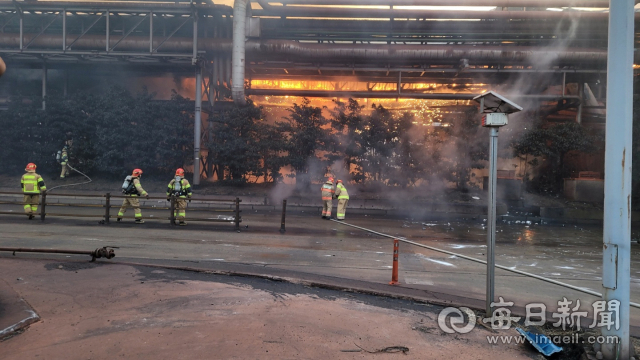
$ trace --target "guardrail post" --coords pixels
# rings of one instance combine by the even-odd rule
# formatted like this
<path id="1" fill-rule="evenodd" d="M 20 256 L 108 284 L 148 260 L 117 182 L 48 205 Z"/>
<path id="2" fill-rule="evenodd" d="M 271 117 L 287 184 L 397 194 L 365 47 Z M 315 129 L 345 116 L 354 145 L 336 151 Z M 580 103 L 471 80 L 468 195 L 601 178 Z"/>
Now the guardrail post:
<path id="1" fill-rule="evenodd" d="M 393 260 L 392 281 L 388 284 L 392 285 L 396 285 L 399 284 L 398 277 L 398 267 L 399 245 L 399 240 L 395 239 L 394 238 Z"/>
<path id="2" fill-rule="evenodd" d="M 176 225 L 175 224 L 175 196 L 173 195 L 171 195 L 170 202 L 170 221 L 172 226 Z"/>
<path id="3" fill-rule="evenodd" d="M 280 232 L 282 233 L 286 232 L 285 227 L 285 220 L 286 208 L 287 200 L 285 199 L 283 199 L 282 212 L 281 221 L 281 225 Z"/>
<path id="4" fill-rule="evenodd" d="M 235 230 L 238 232 L 240 232 L 240 211 L 239 207 L 240 199 L 236 197 L 235 202 L 236 207 L 235 212 Z"/>
<path id="5" fill-rule="evenodd" d="M 41 213 L 40 211 L 41 221 L 43 222 L 45 221 L 46 209 L 46 195 L 47 195 L 46 191 L 42 193 L 42 201 L 40 209 Z"/>
<path id="6" fill-rule="evenodd" d="M 106 198 L 105 205 L 105 223 L 108 224 L 110 223 L 110 193 L 106 193 L 105 198 Z"/>

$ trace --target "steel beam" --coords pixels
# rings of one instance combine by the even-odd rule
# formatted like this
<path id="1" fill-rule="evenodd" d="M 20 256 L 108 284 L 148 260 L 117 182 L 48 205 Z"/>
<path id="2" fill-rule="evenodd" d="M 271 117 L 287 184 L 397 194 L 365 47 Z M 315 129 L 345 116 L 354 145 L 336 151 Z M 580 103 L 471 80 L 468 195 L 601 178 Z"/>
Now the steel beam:
<path id="1" fill-rule="evenodd" d="M 606 139 L 605 148 L 605 190 L 603 227 L 603 298 L 607 303 L 607 311 L 612 311 L 614 323 L 613 328 L 601 327 L 602 336 L 615 336 L 620 341 L 616 344 L 608 343 L 602 344 L 602 351 L 606 359 L 630 359 L 630 270 L 631 210 L 631 178 L 633 145 L 632 141 L 633 127 L 633 104 L 634 0 L 611 0 L 609 15 L 609 39 L 607 73 Z M 619 304 L 614 309 L 610 308 L 616 300 Z"/>
<path id="2" fill-rule="evenodd" d="M 138 22 L 123 35 L 123 37 L 116 42 L 113 47 L 109 48 L 111 49 L 108 48 L 108 51 L 110 51 L 116 48 L 117 45 L 126 38 L 143 22 L 149 15 L 145 15 L 147 16 L 142 17 Z"/>
<path id="3" fill-rule="evenodd" d="M 202 70 L 199 64 L 196 68 L 195 100 L 194 132 L 194 172 L 193 185 L 200 185 L 200 163 L 201 129 L 202 92 Z"/>

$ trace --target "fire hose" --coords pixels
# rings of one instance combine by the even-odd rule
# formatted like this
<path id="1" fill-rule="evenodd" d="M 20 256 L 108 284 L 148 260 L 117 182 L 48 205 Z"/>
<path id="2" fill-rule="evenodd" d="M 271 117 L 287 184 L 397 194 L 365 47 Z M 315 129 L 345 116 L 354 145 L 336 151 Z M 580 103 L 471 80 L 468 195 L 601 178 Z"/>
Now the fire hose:
<path id="1" fill-rule="evenodd" d="M 65 187 L 81 185 L 90 183 L 91 181 L 92 183 L 92 179 L 85 174 L 78 170 L 72 167 L 72 166 L 68 164 L 65 166 L 67 166 L 72 170 L 82 175 L 86 178 L 88 179 L 88 181 L 79 183 L 69 184 L 59 185 L 54 187 L 47 190 L 47 193 L 49 193 L 53 190 L 58 188 Z"/>
<path id="2" fill-rule="evenodd" d="M 114 248 L 110 247 L 106 247 L 98 248 L 92 251 L 69 250 L 55 249 L 44 249 L 26 248 L 22 248 L 0 247 L 0 251 L 12 252 L 15 257 L 15 252 L 38 253 L 56 253 L 61 254 L 84 255 L 88 255 L 92 257 L 91 262 L 93 262 L 98 258 L 103 258 L 110 259 L 115 257 Z"/>

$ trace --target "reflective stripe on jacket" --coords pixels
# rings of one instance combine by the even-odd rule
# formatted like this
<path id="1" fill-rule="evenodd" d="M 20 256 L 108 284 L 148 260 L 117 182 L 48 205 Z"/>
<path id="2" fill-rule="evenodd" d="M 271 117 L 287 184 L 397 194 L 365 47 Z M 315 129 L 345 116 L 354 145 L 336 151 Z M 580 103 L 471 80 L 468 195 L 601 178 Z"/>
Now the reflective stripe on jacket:
<path id="1" fill-rule="evenodd" d="M 322 196 L 322 200 L 332 200 L 335 191 L 333 187 L 333 183 L 328 181 L 329 182 L 324 183 L 322 187 L 321 186 Z"/>
<path id="2" fill-rule="evenodd" d="M 191 197 L 192 195 L 192 191 L 190 183 L 185 179 L 181 179 L 180 181 L 181 187 L 180 193 L 178 196 L 181 198 Z M 172 195 L 175 189 L 175 179 L 173 179 L 168 185 L 167 191 L 166 195 L 168 196 Z"/>
<path id="3" fill-rule="evenodd" d="M 62 150 L 61 157 L 61 165 L 66 165 L 68 161 L 68 155 L 66 150 Z"/>
<path id="4" fill-rule="evenodd" d="M 347 190 L 343 185 L 342 183 L 338 183 L 337 186 L 337 188 L 335 194 L 338 200 L 339 199 L 344 199 L 348 200 L 349 198 L 349 196 Z"/>
<path id="5" fill-rule="evenodd" d="M 34 172 L 28 172 L 22 176 L 21 181 L 21 186 L 24 194 L 39 194 L 43 191 L 46 191 L 46 187 L 42 177 Z"/>
<path id="6" fill-rule="evenodd" d="M 141 184 L 138 178 L 136 177 L 135 176 L 132 180 L 136 193 L 130 194 L 128 195 L 133 196 L 147 196 L 148 194 L 141 186 Z"/>

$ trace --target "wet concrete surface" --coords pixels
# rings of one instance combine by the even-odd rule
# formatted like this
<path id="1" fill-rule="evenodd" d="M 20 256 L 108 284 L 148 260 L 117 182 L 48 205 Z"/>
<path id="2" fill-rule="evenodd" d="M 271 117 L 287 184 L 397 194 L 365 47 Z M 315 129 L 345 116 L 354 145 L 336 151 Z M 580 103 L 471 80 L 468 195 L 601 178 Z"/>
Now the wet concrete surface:
<path id="1" fill-rule="evenodd" d="M 392 240 L 322 219 L 316 214 L 288 214 L 285 234 L 280 234 L 280 212 L 243 212 L 242 233 L 234 233 L 232 224 L 190 222 L 187 227 L 171 227 L 166 222 L 150 221 L 143 225 L 134 225 L 131 220 L 101 226 L 95 221 L 82 218 L 48 218 L 45 223 L 8 216 L 0 217 L 1 246 L 63 248 L 88 251 L 103 246 L 117 246 L 115 261 L 161 264 L 166 263 L 205 269 L 221 269 L 238 265 L 250 266 L 253 272 L 276 270 L 293 278 L 307 274 L 386 285 L 391 280 Z M 507 220 L 498 224 L 496 259 L 497 264 L 551 278 L 574 285 L 601 292 L 602 250 L 602 232 L 600 227 L 567 225 L 530 224 Z M 400 244 L 400 288 L 435 294 L 446 300 L 446 296 L 470 299 L 469 303 L 483 305 L 485 289 L 485 266 L 459 258 L 405 244 Z M 423 219 L 408 219 L 404 220 L 348 215 L 348 222 L 394 236 L 402 236 L 416 242 L 481 259 L 485 259 L 486 229 L 482 218 L 462 222 L 430 221 Z M 541 302 L 545 304 L 550 315 L 564 298 L 582 303 L 580 309 L 593 313 L 592 304 L 598 298 L 580 292 L 496 269 L 496 296 L 515 303 L 513 307 L 521 311 L 527 303 Z M 631 266 L 631 301 L 640 302 L 640 246 L 632 243 Z M 632 335 L 640 336 L 640 310 L 631 308 Z M 77 256 L 45 255 L 50 259 L 85 259 Z M 18 253 L 19 258 L 31 259 L 44 257 Z M 12 258 L 5 253 L 0 258 Z"/>
<path id="2" fill-rule="evenodd" d="M 490 359 L 499 354 L 501 359 L 536 359 L 536 353 L 530 346 L 517 344 L 489 345 L 485 337 L 491 334 L 481 326 L 468 334 L 445 335 L 436 327 L 436 320 L 440 307 L 408 301 L 347 293 L 249 277 L 235 277 L 104 263 L 89 264 L 66 260 L 3 259 L 0 263 L 0 274 L 9 280 L 22 275 L 23 281 L 9 282 L 23 296 L 29 298 L 42 315 L 43 321 L 32 325 L 25 333 L 0 343 L 3 360 L 26 359 L 290 359 L 367 359 L 377 356 L 360 350 L 373 351 L 388 347 L 400 346 L 408 348 L 408 359 Z M 503 331 L 503 335 L 515 335 L 515 329 Z M 405 356 L 397 354 L 377 354 L 385 357 Z"/>

